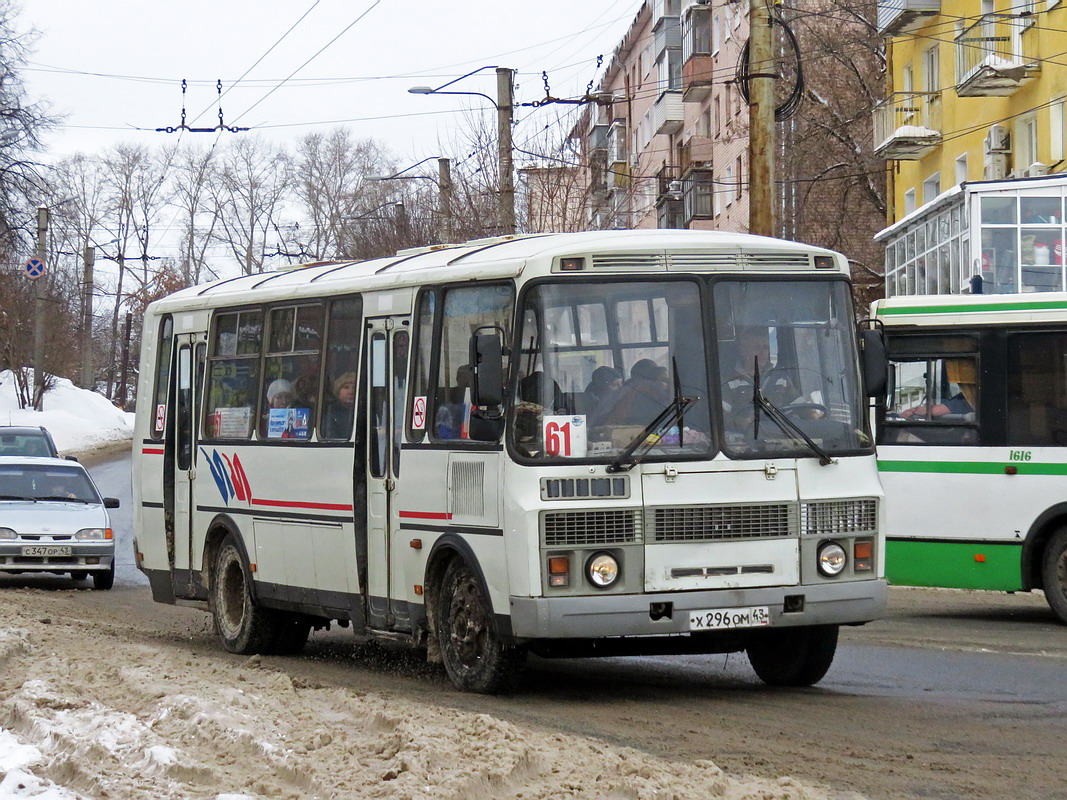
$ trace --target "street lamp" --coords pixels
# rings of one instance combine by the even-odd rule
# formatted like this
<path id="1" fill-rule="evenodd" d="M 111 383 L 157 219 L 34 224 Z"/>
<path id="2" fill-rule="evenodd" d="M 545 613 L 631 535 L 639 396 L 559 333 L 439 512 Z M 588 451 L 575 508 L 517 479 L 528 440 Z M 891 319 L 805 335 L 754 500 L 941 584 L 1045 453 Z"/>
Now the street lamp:
<path id="1" fill-rule="evenodd" d="M 449 243 L 452 237 L 451 226 L 451 196 L 452 186 L 450 170 L 450 159 L 439 157 L 428 157 L 397 172 L 387 176 L 367 176 L 367 180 L 374 181 L 405 180 L 429 180 L 437 186 L 439 194 L 439 209 L 441 226 L 440 235 L 442 243 Z M 436 158 L 438 165 L 438 176 L 435 180 L 432 176 L 422 175 L 407 175 L 403 174 L 414 168 Z"/>
<path id="2" fill-rule="evenodd" d="M 505 234 L 514 234 L 516 230 L 514 199 L 512 126 L 514 105 L 513 86 L 514 71 L 510 68 L 485 66 L 472 71 L 436 88 L 425 86 L 417 86 L 409 88 L 409 93 L 427 95 L 432 94 L 480 96 L 490 101 L 497 109 L 499 184 L 498 206 L 502 229 Z M 448 87 L 470 76 L 488 69 L 495 69 L 497 77 L 497 95 L 496 100 L 483 93 L 477 92 L 443 91 Z"/>

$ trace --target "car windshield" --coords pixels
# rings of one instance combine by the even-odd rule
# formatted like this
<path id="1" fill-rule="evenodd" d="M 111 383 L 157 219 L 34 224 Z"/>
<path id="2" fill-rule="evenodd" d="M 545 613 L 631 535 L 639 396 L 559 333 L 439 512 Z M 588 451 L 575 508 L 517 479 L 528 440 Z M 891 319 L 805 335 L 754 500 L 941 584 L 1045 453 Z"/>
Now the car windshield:
<path id="1" fill-rule="evenodd" d="M 845 281 L 759 281 L 720 281 L 713 286 L 715 325 L 719 354 L 718 380 L 723 415 L 724 449 L 732 458 L 830 454 L 869 449 L 854 351 L 852 303 Z"/>
<path id="2" fill-rule="evenodd" d="M 84 470 L 74 467 L 23 465 L 0 464 L 0 500 L 24 499 L 39 500 L 55 500 L 99 504 L 101 501 L 98 493 Z"/>
<path id="3" fill-rule="evenodd" d="M 0 456 L 16 455 L 25 456 L 52 457 L 56 455 L 50 447 L 48 441 L 43 433 L 31 431 L 27 432 L 5 432 L 0 433 Z"/>
<path id="4" fill-rule="evenodd" d="M 643 451 L 647 458 L 706 456 L 711 447 L 704 330 L 700 286 L 693 280 L 660 280 L 655 281 L 569 282 L 537 284 L 525 294 L 516 381 L 511 406 L 511 438 L 517 454 L 532 459 L 592 459 L 611 462 L 632 447 L 635 438 L 669 408 L 679 408 L 682 413 L 665 415 L 666 426 Z"/>

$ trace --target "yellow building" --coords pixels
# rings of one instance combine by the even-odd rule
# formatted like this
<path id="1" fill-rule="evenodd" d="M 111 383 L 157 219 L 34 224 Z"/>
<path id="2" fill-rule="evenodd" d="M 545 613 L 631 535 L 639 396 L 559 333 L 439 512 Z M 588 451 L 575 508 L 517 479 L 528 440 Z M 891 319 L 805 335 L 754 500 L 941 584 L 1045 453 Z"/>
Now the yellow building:
<path id="1" fill-rule="evenodd" d="M 875 153 L 887 160 L 891 225 L 875 237 L 886 245 L 886 295 L 955 293 L 971 291 L 1026 292 L 1064 290 L 1064 202 L 1067 186 L 1065 154 L 1065 103 L 1067 99 L 1067 2 L 1056 0 L 890 0 L 878 3 L 878 27 L 886 41 L 888 96 L 876 109 L 873 122 Z"/>

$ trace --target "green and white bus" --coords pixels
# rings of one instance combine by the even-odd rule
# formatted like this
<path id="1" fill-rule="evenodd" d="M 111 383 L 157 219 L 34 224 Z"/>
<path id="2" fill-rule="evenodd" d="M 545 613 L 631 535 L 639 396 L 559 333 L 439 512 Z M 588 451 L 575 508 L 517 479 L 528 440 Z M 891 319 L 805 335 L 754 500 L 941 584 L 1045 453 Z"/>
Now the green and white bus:
<path id="1" fill-rule="evenodd" d="M 660 230 L 511 237 L 415 250 L 371 261 L 318 264 L 191 287 L 147 309 L 140 376 L 134 474 L 137 560 L 159 602 L 196 604 L 212 613 L 224 647 L 238 653 L 298 652 L 312 627 L 338 622 L 365 638 L 383 638 L 424 648 L 462 689 L 493 693 L 510 685 L 527 652 L 551 656 L 746 652 L 759 677 L 772 684 L 807 685 L 820 680 L 833 660 L 840 625 L 862 624 L 883 614 L 886 601 L 879 485 L 857 345 L 846 259 L 827 250 L 747 235 Z M 885 375 L 884 351 L 871 346 L 863 374 Z"/>
<path id="2" fill-rule="evenodd" d="M 1067 293 L 942 296 L 900 296 L 874 302 L 871 315 L 883 324 L 891 363 L 885 415 L 877 422 L 879 468 L 886 494 L 887 576 L 891 584 L 1010 591 L 1042 590 L 1058 617 L 1067 623 Z"/>

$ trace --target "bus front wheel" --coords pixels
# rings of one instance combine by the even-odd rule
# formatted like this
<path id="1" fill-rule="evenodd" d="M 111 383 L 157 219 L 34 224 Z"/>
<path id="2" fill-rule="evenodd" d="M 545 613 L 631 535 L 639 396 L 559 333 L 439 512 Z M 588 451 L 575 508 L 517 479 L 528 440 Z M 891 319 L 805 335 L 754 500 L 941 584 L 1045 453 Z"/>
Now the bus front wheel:
<path id="1" fill-rule="evenodd" d="M 1046 547 L 1042 564 L 1043 589 L 1047 602 L 1062 622 L 1067 623 L 1067 528 L 1061 528 L 1050 539 Z"/>
<path id="2" fill-rule="evenodd" d="M 759 632 L 746 648 L 749 660 L 758 677 L 766 684 L 774 686 L 804 687 L 813 685 L 823 678 L 831 665 L 835 654 L 838 638 L 838 625 L 782 628 Z"/>
<path id="3" fill-rule="evenodd" d="M 243 555 L 233 535 L 229 533 L 224 540 L 216 556 L 211 578 L 211 609 L 217 632 L 225 649 L 231 653 L 252 654 L 268 652 L 276 637 L 275 612 L 256 605 L 252 596 L 248 570 L 245 564 Z"/>
<path id="4" fill-rule="evenodd" d="M 497 694 L 512 688 L 525 659 L 526 650 L 503 642 L 497 633 L 489 602 L 471 568 L 461 559 L 454 559 L 445 571 L 438 600 L 436 631 L 442 659 L 448 676 L 457 687 L 463 690 L 487 694 Z"/>

